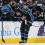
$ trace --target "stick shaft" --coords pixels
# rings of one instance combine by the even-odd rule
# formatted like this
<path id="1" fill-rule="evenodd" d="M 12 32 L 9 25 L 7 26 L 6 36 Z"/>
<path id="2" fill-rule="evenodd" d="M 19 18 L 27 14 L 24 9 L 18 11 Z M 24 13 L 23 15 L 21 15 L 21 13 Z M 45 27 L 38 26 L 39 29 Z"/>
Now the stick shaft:
<path id="1" fill-rule="evenodd" d="M 45 23 L 45 12 L 44 14 L 44 25 Z"/>
<path id="2" fill-rule="evenodd" d="M 2 40 L 5 44 L 5 42 L 3 38 L 3 15 L 2 17 Z"/>

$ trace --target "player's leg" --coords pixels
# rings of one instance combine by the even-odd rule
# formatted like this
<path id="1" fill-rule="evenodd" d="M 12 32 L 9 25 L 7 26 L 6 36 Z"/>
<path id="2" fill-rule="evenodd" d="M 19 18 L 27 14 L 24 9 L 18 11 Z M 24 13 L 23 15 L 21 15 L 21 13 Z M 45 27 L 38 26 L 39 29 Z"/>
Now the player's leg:
<path id="1" fill-rule="evenodd" d="M 21 25 L 21 30 L 20 28 L 21 36 L 21 41 L 18 43 L 23 43 L 24 37 L 24 33 L 25 25 L 25 21 L 23 21 Z"/>
<path id="2" fill-rule="evenodd" d="M 23 43 L 27 43 L 28 36 L 29 30 L 31 25 L 30 24 L 26 24 L 28 25 L 25 25 L 25 37 Z"/>

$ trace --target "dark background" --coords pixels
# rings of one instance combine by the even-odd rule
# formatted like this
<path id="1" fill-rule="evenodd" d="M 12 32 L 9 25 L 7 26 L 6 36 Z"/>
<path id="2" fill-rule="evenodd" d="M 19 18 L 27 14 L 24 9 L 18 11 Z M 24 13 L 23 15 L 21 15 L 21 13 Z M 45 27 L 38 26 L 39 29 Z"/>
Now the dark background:
<path id="1" fill-rule="evenodd" d="M 42 3 L 45 2 L 45 0 L 38 0 L 38 3 Z"/>
<path id="2" fill-rule="evenodd" d="M 39 2 L 37 3 L 41 3 L 45 2 L 45 0 L 36 0 Z M 20 0 L 15 0 L 17 2 Z M 29 0 L 25 0 L 23 1 L 27 1 Z M 2 0 L 4 1 L 6 0 Z"/>

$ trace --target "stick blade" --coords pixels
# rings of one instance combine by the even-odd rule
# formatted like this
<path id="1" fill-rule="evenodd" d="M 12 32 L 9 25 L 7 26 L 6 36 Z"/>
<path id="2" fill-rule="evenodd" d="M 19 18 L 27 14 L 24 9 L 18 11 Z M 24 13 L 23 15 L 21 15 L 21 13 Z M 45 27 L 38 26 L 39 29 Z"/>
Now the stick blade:
<path id="1" fill-rule="evenodd" d="M 7 44 L 7 42 L 4 43 Z"/>

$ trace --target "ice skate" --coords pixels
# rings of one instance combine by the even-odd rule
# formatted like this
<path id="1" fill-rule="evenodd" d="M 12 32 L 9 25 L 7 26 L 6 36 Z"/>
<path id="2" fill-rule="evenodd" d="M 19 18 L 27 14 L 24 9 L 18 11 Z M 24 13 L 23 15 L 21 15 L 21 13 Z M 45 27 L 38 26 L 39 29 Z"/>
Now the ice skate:
<path id="1" fill-rule="evenodd" d="M 18 43 L 23 43 L 23 40 L 22 40 Z"/>
<path id="2" fill-rule="evenodd" d="M 23 43 L 27 43 L 26 39 L 25 41 L 24 39 Z"/>

